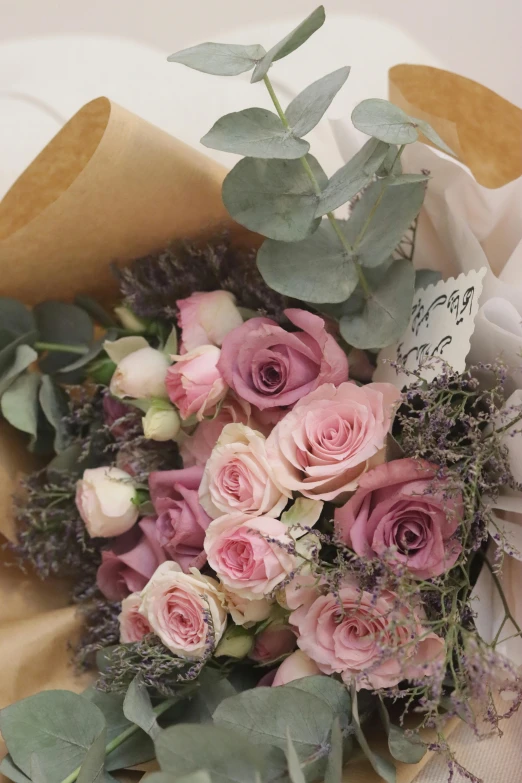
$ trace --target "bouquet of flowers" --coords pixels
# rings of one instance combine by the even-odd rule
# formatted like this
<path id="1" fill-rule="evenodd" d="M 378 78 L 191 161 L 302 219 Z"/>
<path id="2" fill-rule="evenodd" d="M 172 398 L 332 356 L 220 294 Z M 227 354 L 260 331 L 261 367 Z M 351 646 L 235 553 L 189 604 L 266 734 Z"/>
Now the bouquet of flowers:
<path id="1" fill-rule="evenodd" d="M 415 292 L 437 284 L 437 272 L 412 267 L 416 225 L 430 173 L 403 173 L 400 155 L 420 134 L 450 155 L 451 151 L 428 123 L 383 100 L 366 100 L 353 111 L 352 123 L 371 138 L 350 161 L 328 180 L 304 138 L 319 121 L 350 73 L 344 67 L 310 85 L 283 110 L 267 73 L 274 63 L 302 45 L 324 22 L 322 6 L 273 48 L 204 43 L 168 58 L 208 73 L 231 76 L 252 70 L 252 82 L 264 82 L 276 111 L 254 108 L 222 117 L 202 140 L 206 146 L 245 155 L 223 181 L 223 203 L 234 220 L 257 235 L 244 250 L 224 236 L 202 246 L 180 243 L 116 269 L 121 299 L 112 312 L 80 291 L 75 304 L 47 300 L 31 309 L 15 299 L 0 299 L 1 411 L 7 422 L 31 436 L 30 449 L 53 459 L 25 479 L 16 499 L 16 557 L 43 577 L 64 576 L 82 620 L 82 634 L 70 652 L 78 669 L 97 670 L 96 683 L 81 695 L 59 689 L 36 694 L 0 711 L 0 728 L 9 752 L 0 769 L 10 780 L 38 783 L 96 783 L 113 780 L 112 772 L 157 759 L 150 783 L 262 783 L 318 781 L 340 783 L 362 753 L 382 780 L 396 781 L 396 761 L 416 765 L 429 750 L 446 755 L 449 771 L 479 780 L 459 765 L 444 730 L 456 715 L 482 736 L 497 732 L 522 702 L 522 682 L 516 667 L 498 648 L 522 631 L 503 591 L 500 577 L 504 556 L 514 553 L 511 540 L 493 510 L 501 494 L 522 490 L 512 472 L 511 442 L 521 437 L 522 406 L 517 398 L 506 405 L 507 370 L 501 361 L 455 369 L 436 354 L 414 368 L 400 367 L 407 385 L 372 381 L 378 350 L 397 343 L 409 325 Z M 492 576 L 504 616 L 493 640 L 478 633 L 473 590 L 484 569 Z M 349 219 L 340 219 L 335 210 L 348 203 Z M 385 745 L 372 726 L 378 715 Z"/>

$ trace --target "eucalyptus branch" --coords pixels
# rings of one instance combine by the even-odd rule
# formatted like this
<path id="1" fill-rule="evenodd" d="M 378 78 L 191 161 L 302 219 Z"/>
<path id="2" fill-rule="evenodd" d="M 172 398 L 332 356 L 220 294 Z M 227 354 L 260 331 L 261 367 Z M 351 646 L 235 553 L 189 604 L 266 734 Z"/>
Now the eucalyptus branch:
<path id="1" fill-rule="evenodd" d="M 349 244 L 346 238 L 343 234 L 337 220 L 332 212 L 326 213 L 326 216 L 346 252 L 351 256 L 355 248 L 364 235 L 373 216 L 382 198 L 385 187 L 380 195 L 361 232 L 354 247 Z M 278 114 L 285 129 L 289 130 L 290 126 L 280 103 L 278 99 L 268 75 L 264 75 L 263 80 Z M 307 159 L 304 155 L 300 160 L 303 167 L 314 188 L 316 195 L 321 196 L 321 189 Z M 370 297 L 371 291 L 361 266 L 353 257 L 352 262 L 356 270 L 361 287 L 363 290 L 366 298 Z M 400 151 L 404 148 L 404 144 Z"/>
<path id="2" fill-rule="evenodd" d="M 38 341 L 34 343 L 34 348 L 39 351 L 63 352 L 73 354 L 83 355 L 88 354 L 89 348 L 85 346 L 64 344 L 47 342 L 42 342 Z"/>

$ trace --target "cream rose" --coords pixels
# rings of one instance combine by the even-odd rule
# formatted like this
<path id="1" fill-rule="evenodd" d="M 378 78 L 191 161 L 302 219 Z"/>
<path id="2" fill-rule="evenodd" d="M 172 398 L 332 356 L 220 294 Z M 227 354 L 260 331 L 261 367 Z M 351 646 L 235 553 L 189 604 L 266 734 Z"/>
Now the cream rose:
<path id="1" fill-rule="evenodd" d="M 213 519 L 224 514 L 238 512 L 251 516 L 264 515 L 277 518 L 287 504 L 292 493 L 282 488 L 276 478 L 266 454 L 266 439 L 262 434 L 245 425 L 232 423 L 225 426 L 207 462 L 199 491 L 201 505 Z"/>
<path id="2" fill-rule="evenodd" d="M 200 659 L 211 653 L 221 638 L 226 628 L 227 614 L 225 607 L 225 598 L 217 581 L 211 577 L 203 575 L 193 567 L 187 575 L 176 562 L 166 562 L 159 566 L 142 592 L 142 601 L 139 611 L 147 620 L 152 630 L 169 650 L 179 657 L 190 659 Z"/>
<path id="3" fill-rule="evenodd" d="M 117 397 L 129 397 L 138 399 L 149 398 L 167 398 L 166 381 L 167 370 L 170 364 L 168 357 L 160 351 L 147 346 L 128 354 L 118 363 L 110 384 L 110 393 Z"/>
<path id="4" fill-rule="evenodd" d="M 101 467 L 85 470 L 82 478 L 77 482 L 76 497 L 76 505 L 91 537 L 111 537 L 118 536 L 128 531 L 137 521 L 139 514 L 138 507 L 134 504 L 135 490 L 131 477 L 127 472 L 114 467 Z"/>

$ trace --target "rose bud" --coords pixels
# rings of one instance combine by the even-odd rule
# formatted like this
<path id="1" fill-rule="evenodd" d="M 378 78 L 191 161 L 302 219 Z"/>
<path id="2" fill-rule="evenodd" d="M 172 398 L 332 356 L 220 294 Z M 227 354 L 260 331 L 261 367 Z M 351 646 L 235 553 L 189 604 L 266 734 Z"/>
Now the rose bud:
<path id="1" fill-rule="evenodd" d="M 161 352 L 148 346 L 135 351 L 124 357 L 118 364 L 111 381 L 110 392 L 117 397 L 130 397 L 138 399 L 149 398 L 167 398 L 166 381 L 167 368 L 171 365 L 168 357 Z"/>
<path id="2" fill-rule="evenodd" d="M 129 474 L 124 471 L 114 467 L 101 467 L 85 470 L 82 479 L 78 481 L 76 493 L 76 505 L 89 533 L 93 537 L 112 537 L 121 535 L 130 529 L 137 521 L 139 514 L 138 507 L 134 504 L 135 490 Z"/>
<path id="3" fill-rule="evenodd" d="M 152 405 L 142 419 L 143 429 L 145 438 L 157 441 L 166 441 L 174 439 L 178 433 L 180 428 L 180 419 L 176 410 L 172 407 L 167 408 L 155 405 Z"/>
<path id="4" fill-rule="evenodd" d="M 176 302 L 179 311 L 178 324 L 182 332 L 181 353 L 188 352 L 202 345 L 209 345 L 221 346 L 223 340 L 228 333 L 243 323 L 242 317 L 235 304 L 235 297 L 227 291 L 218 290 L 205 293 L 195 292 L 189 297 Z"/>
<path id="5" fill-rule="evenodd" d="M 295 634 L 289 627 L 284 625 L 272 624 L 256 636 L 254 648 L 250 654 L 250 658 L 262 664 L 266 664 L 275 661 L 288 653 L 290 653 L 296 648 L 296 638 Z"/>
<path id="6" fill-rule="evenodd" d="M 238 659 L 245 658 L 250 652 L 254 643 L 254 633 L 240 626 L 230 625 L 226 630 L 214 653 L 218 657 L 230 657 Z"/>
<path id="7" fill-rule="evenodd" d="M 132 331 L 138 334 L 146 332 L 147 328 L 147 323 L 136 315 L 129 307 L 121 306 L 113 309 L 115 314 L 124 328 L 130 331 Z"/>

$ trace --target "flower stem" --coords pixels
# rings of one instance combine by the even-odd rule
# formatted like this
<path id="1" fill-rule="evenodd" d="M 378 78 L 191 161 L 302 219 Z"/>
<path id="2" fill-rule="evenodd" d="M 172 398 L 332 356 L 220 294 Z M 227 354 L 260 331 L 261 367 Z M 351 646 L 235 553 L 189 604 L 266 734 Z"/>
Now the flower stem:
<path id="1" fill-rule="evenodd" d="M 140 728 L 137 724 L 132 724 L 120 734 L 114 738 L 106 745 L 105 754 L 107 756 L 118 747 L 127 739 L 135 734 Z M 154 708 L 154 713 L 159 716 L 175 703 L 176 699 L 169 699 Z M 81 770 L 81 765 L 76 769 L 67 777 L 60 782 L 62 783 L 75 783 L 77 780 Z"/>
<path id="2" fill-rule="evenodd" d="M 290 126 L 279 101 L 276 95 L 269 77 L 265 75 L 263 80 L 278 114 L 285 129 L 289 130 Z M 353 249 L 348 242 L 341 229 L 337 220 L 331 211 L 325 214 L 348 256 L 353 256 Z M 314 188 L 317 197 L 321 195 L 321 188 L 305 155 L 299 159 Z M 370 297 L 371 291 L 361 266 L 354 258 L 350 258 L 355 267 L 359 280 L 360 285 L 364 292 L 366 298 Z"/>
<path id="3" fill-rule="evenodd" d="M 48 351 L 69 353 L 81 355 L 85 355 L 90 349 L 86 346 L 74 345 L 45 342 L 35 342 L 34 345 L 35 349 L 41 351 Z"/>

